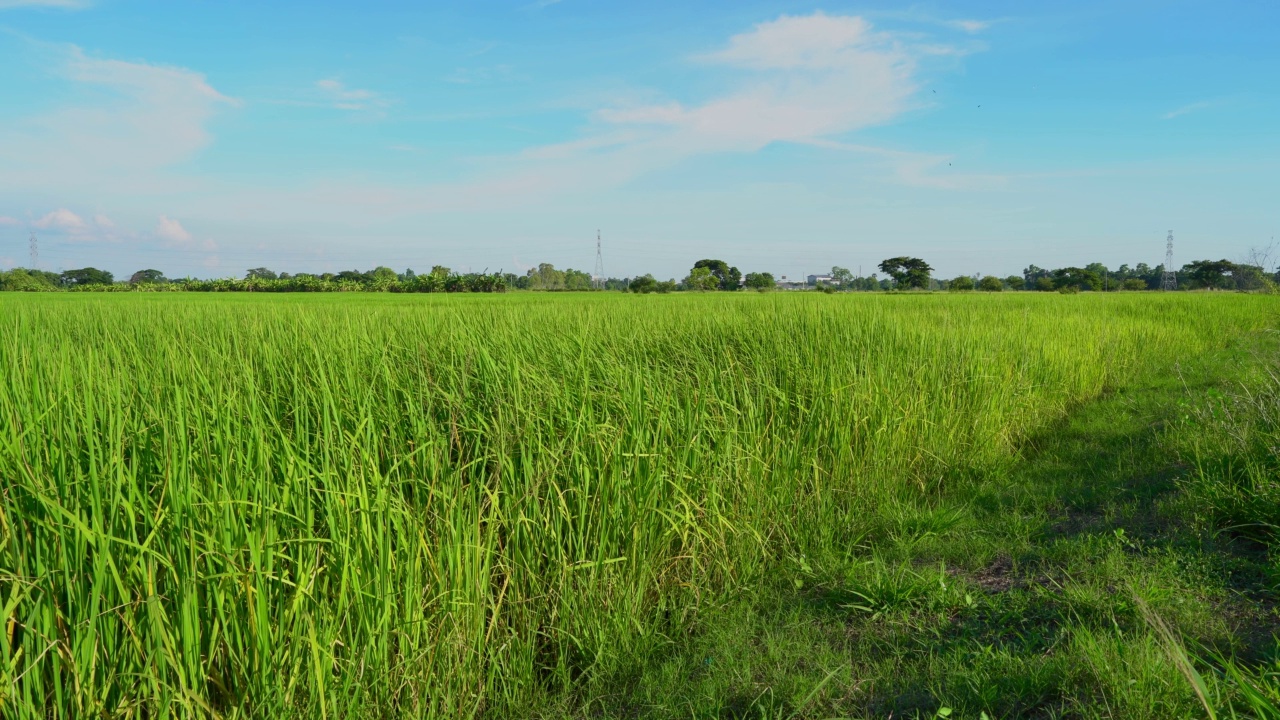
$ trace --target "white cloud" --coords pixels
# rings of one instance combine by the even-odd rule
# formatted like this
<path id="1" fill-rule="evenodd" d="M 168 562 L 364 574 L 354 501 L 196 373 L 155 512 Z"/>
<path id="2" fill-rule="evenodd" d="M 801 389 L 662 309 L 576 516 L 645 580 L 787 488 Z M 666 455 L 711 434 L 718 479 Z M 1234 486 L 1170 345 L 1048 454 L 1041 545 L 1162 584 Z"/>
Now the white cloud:
<path id="1" fill-rule="evenodd" d="M 375 92 L 365 89 L 347 88 L 344 83 L 335 78 L 318 80 L 314 85 L 326 96 L 326 103 L 336 109 L 349 110 L 362 110 L 371 107 L 382 107 L 386 106 L 386 101 Z"/>
<path id="2" fill-rule="evenodd" d="M 970 188 L 1001 182 L 998 178 L 962 178 L 949 172 L 943 156 L 867 148 L 857 160 L 848 151 L 849 135 L 872 125 L 888 122 L 915 106 L 917 63 L 949 48 L 922 44 L 918 35 L 897 35 L 876 30 L 863 18 L 817 14 L 801 17 L 783 16 L 729 39 L 724 49 L 691 58 L 697 67 L 726 76 L 726 89 L 697 102 L 663 101 L 603 108 L 593 113 L 594 126 L 579 137 L 557 144 L 530 147 L 515 155 L 474 159 L 478 174 L 466 181 L 407 186 L 328 181 L 274 195 L 274 201 L 265 205 L 261 197 L 234 197 L 230 190 L 218 204 L 243 218 L 287 207 L 311 219 L 389 218 L 527 205 L 557 196 L 587 194 L 622 185 L 648 173 L 663 171 L 701 154 L 728 152 L 751 153 L 778 142 L 804 145 L 847 156 L 874 175 L 895 183 L 944 189 Z"/>
<path id="3" fill-rule="evenodd" d="M 108 230 L 115 228 L 115 223 L 108 217 L 103 214 L 96 214 L 93 219 L 94 224 L 100 228 Z"/>
<path id="4" fill-rule="evenodd" d="M 0 9 L 5 9 L 23 7 L 51 7 L 67 9 L 79 9 L 89 6 L 88 0 L 0 0 Z"/>
<path id="5" fill-rule="evenodd" d="M 916 87 L 912 77 L 915 65 L 914 53 L 889 35 L 873 31 L 870 23 L 859 17 L 829 16 L 820 12 L 805 17 L 783 16 L 730 39 L 728 48 L 699 58 L 705 62 L 754 71 L 737 91 L 692 107 L 675 102 L 631 108 L 602 110 L 599 114 L 601 120 L 618 125 L 661 125 L 679 130 L 679 142 L 697 151 L 736 150 L 752 151 L 776 141 L 804 141 L 837 135 L 888 121 L 905 111 Z"/>
<path id="6" fill-rule="evenodd" d="M 205 127 L 218 109 L 239 104 L 211 87 L 202 74 L 183 68 L 88 57 L 76 46 L 58 46 L 54 50 L 58 75 L 69 81 L 73 96 L 81 91 L 82 100 L 42 116 L 9 116 L 0 120 L 0 187 L 47 188 L 63 192 L 76 186 L 99 193 L 105 186 L 117 191 L 174 190 L 173 180 L 159 177 L 159 172 L 193 156 L 213 140 Z"/>
<path id="7" fill-rule="evenodd" d="M 1161 116 L 1165 120 L 1169 120 L 1184 115 L 1215 106 L 1218 103 L 1214 101 L 1200 101 L 1180 107 Z"/>
<path id="8" fill-rule="evenodd" d="M 872 32 L 870 23 L 861 17 L 849 16 L 828 16 L 820 11 L 808 16 L 782 16 L 776 20 L 757 24 L 752 31 L 733 36 L 726 49 L 702 57 L 709 61 L 757 69 L 828 69 L 846 67 L 860 61 L 855 55 L 866 50 L 869 45 L 882 44 L 884 38 L 876 38 Z"/>
<path id="9" fill-rule="evenodd" d="M 61 208 L 50 212 L 32 224 L 38 229 L 51 230 L 74 235 L 83 234 L 88 231 L 88 225 L 75 213 L 65 208 Z"/>
<path id="10" fill-rule="evenodd" d="M 21 225 L 21 221 L 15 218 L 7 216 L 0 216 L 0 226 L 16 226 Z"/>
<path id="11" fill-rule="evenodd" d="M 957 28 L 971 34 L 980 32 L 990 27 L 992 23 L 987 21 L 968 19 L 946 21 L 947 25 Z"/>
<path id="12" fill-rule="evenodd" d="M 171 248 L 179 247 L 189 249 L 197 249 L 207 252 L 215 252 L 218 248 L 218 244 L 210 239 L 197 240 L 178 220 L 164 215 L 159 215 L 154 233 L 155 239 L 162 241 L 163 246 Z"/>
<path id="13" fill-rule="evenodd" d="M 173 244 L 183 244 L 190 243 L 193 239 L 191 235 L 181 224 L 178 220 L 168 217 L 160 214 L 155 232 L 158 238 Z"/>

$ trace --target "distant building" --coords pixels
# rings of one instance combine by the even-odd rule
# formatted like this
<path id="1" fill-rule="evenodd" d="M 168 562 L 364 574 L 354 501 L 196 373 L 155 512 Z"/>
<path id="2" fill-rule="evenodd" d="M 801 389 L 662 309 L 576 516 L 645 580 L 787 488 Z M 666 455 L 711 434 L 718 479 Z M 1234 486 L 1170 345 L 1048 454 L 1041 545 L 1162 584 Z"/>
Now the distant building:
<path id="1" fill-rule="evenodd" d="M 815 286 L 819 283 L 826 285 L 836 284 L 835 280 L 830 275 L 807 275 L 807 284 L 810 286 Z"/>

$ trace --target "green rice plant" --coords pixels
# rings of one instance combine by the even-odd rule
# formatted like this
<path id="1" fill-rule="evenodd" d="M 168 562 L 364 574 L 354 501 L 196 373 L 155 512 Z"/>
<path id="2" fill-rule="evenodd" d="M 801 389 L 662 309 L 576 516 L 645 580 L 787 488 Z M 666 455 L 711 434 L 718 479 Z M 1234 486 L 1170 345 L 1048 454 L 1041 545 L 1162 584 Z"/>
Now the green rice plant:
<path id="1" fill-rule="evenodd" d="M 707 610 L 790 558 L 848 556 L 877 536 L 928 538 L 966 521 L 964 514 L 928 511 L 931 498 L 1016 463 L 1025 438 L 1163 358 L 1203 354 L 1266 326 L 1274 300 L 1262 296 L 942 295 L 863 296 L 808 294 L 630 296 L 14 294 L 0 302 L 0 714 L 12 718 L 148 717 L 509 717 L 590 700 L 635 662 L 687 638 Z M 880 606 L 910 609 L 921 602 L 920 572 L 868 585 Z M 1093 655 L 1104 660 L 1121 651 L 1101 644 Z"/>

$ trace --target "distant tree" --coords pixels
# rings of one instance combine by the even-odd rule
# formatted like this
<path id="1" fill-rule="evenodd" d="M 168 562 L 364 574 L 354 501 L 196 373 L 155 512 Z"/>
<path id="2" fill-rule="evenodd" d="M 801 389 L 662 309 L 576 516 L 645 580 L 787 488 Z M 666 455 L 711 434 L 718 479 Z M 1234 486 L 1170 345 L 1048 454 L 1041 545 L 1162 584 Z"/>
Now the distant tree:
<path id="1" fill-rule="evenodd" d="M 689 276 L 684 279 L 683 284 L 687 289 L 695 291 L 708 291 L 715 290 L 720 287 L 720 280 L 715 276 L 710 268 L 704 266 L 702 267 L 695 266 L 691 271 Z"/>
<path id="2" fill-rule="evenodd" d="M 1232 282 L 1237 290 L 1246 291 L 1266 291 L 1271 292 L 1275 290 L 1275 284 L 1272 279 L 1261 266 L 1249 264 L 1235 263 L 1231 275 Z"/>
<path id="3" fill-rule="evenodd" d="M 849 269 L 837 266 L 832 266 L 830 275 L 834 284 L 843 289 L 851 287 L 854 281 L 854 277 L 852 273 Z"/>
<path id="4" fill-rule="evenodd" d="M 66 271 L 61 274 L 61 283 L 68 286 L 103 285 L 110 285 L 115 281 L 112 273 L 94 268 L 86 268 Z"/>
<path id="5" fill-rule="evenodd" d="M 567 268 L 564 272 L 564 282 L 566 290 L 579 291 L 592 290 L 592 278 L 590 274 L 585 272 Z"/>
<path id="6" fill-rule="evenodd" d="M 1053 284 L 1056 289 L 1073 288 L 1077 290 L 1100 290 L 1102 286 L 1102 279 L 1094 271 L 1076 267 L 1067 267 L 1053 271 Z"/>
<path id="7" fill-rule="evenodd" d="M 879 269 L 892 277 L 898 287 L 905 289 L 915 288 L 924 289 L 928 288 L 930 275 L 932 268 L 922 259 L 910 257 L 897 257 L 882 261 L 879 265 Z"/>
<path id="8" fill-rule="evenodd" d="M 253 279 L 274 280 L 278 278 L 278 274 L 269 269 L 263 267 L 248 269 L 245 278 L 247 280 Z"/>
<path id="9" fill-rule="evenodd" d="M 693 269 L 707 268 L 717 280 L 719 285 L 719 289 L 729 291 L 740 289 L 741 274 L 738 268 L 730 266 L 722 260 L 714 259 L 705 259 L 695 262 Z"/>
<path id="10" fill-rule="evenodd" d="M 999 292 L 1004 290 L 1004 284 L 999 278 L 989 275 L 982 278 L 978 285 L 979 289 L 986 292 Z"/>
<path id="11" fill-rule="evenodd" d="M 1043 278 L 1051 278 L 1051 272 L 1033 264 L 1024 269 L 1023 278 L 1026 286 L 1040 290 L 1046 288 L 1041 288 L 1038 281 Z M 1052 289 L 1052 284 L 1050 280 L 1050 287 L 1047 289 Z"/>
<path id="12" fill-rule="evenodd" d="M 58 289 L 63 283 L 61 275 L 44 271 L 17 268 L 7 272 L 0 272 L 0 291 L 50 291 Z"/>
<path id="13" fill-rule="evenodd" d="M 975 286 L 972 278 L 965 275 L 961 275 L 949 282 L 947 289 L 951 291 L 973 291 Z"/>
<path id="14" fill-rule="evenodd" d="M 565 273 L 555 269 L 551 263 L 540 263 L 536 268 L 532 268 L 527 272 L 530 290 L 565 290 Z"/>
<path id="15" fill-rule="evenodd" d="M 756 273 L 747 273 L 744 279 L 744 287 L 757 290 L 768 290 L 776 287 L 776 282 L 772 274 L 767 272 Z"/>
<path id="16" fill-rule="evenodd" d="M 661 294 L 667 294 L 676 291 L 678 287 L 677 282 L 673 279 L 669 279 L 657 283 L 657 292 Z"/>
<path id="17" fill-rule="evenodd" d="M 156 284 L 168 282 L 161 271 L 153 269 L 147 269 L 135 272 L 129 279 L 129 283 L 134 284 Z"/>
<path id="18" fill-rule="evenodd" d="M 1023 290 L 1026 284 L 1025 280 L 1022 276 L 1012 275 L 1004 279 L 1004 282 L 1010 290 L 1019 291 Z"/>
<path id="19" fill-rule="evenodd" d="M 429 275 L 442 281 L 448 278 L 453 274 L 450 268 L 440 265 L 434 265 L 430 271 Z"/>
<path id="20" fill-rule="evenodd" d="M 1045 292 L 1055 290 L 1055 285 L 1053 279 L 1047 276 L 1042 276 L 1035 279 L 1034 286 L 1035 290 Z"/>
<path id="21" fill-rule="evenodd" d="M 650 273 L 633 279 L 628 286 L 628 290 L 633 293 L 646 294 L 657 292 L 658 288 L 658 283 Z"/>
<path id="22" fill-rule="evenodd" d="M 1101 263 L 1094 262 L 1087 265 L 1084 269 L 1095 274 L 1100 279 L 1100 283 L 1097 289 L 1104 290 L 1115 290 L 1117 287 L 1110 277 L 1111 273 L 1107 267 Z"/>
<path id="23" fill-rule="evenodd" d="M 368 280 L 377 285 L 385 285 L 397 281 L 400 277 L 393 269 L 383 266 L 379 266 L 368 274 Z"/>
<path id="24" fill-rule="evenodd" d="M 1140 278 L 1133 277 L 1123 281 L 1123 289 L 1127 291 L 1143 291 L 1148 289 L 1146 281 Z"/>
<path id="25" fill-rule="evenodd" d="M 336 280 L 342 282 L 351 282 L 363 284 L 370 278 L 367 274 L 358 270 L 346 270 L 339 272 L 336 276 Z"/>
<path id="26" fill-rule="evenodd" d="M 399 279 L 404 282 L 413 282 L 417 276 L 415 272 L 411 268 L 407 268 L 404 272 L 400 274 Z"/>
<path id="27" fill-rule="evenodd" d="M 1197 261 L 1184 265 L 1180 272 L 1180 276 L 1190 278 L 1197 288 L 1218 289 L 1228 286 L 1228 282 L 1226 276 L 1234 271 L 1234 264 L 1224 259 L 1217 261 L 1205 260 Z"/>

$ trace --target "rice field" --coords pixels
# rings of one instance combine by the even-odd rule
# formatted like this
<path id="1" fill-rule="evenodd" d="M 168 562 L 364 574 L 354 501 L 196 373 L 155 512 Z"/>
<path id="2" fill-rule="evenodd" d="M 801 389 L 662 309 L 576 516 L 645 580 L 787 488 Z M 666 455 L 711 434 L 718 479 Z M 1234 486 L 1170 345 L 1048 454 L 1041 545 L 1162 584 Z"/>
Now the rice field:
<path id="1" fill-rule="evenodd" d="M 384 296 L 12 295 L 0 297 L 0 713 L 11 718 L 520 717 L 542 708 L 582 708 L 646 658 L 683 643 L 706 613 L 743 588 L 765 582 L 782 566 L 830 554 L 857 555 L 864 541 L 904 523 L 902 509 L 1018 465 L 1025 441 L 1080 406 L 1151 369 L 1218 352 L 1229 342 L 1274 327 L 1278 305 L 1273 297 L 1230 294 L 821 295 L 815 294 Z"/>

